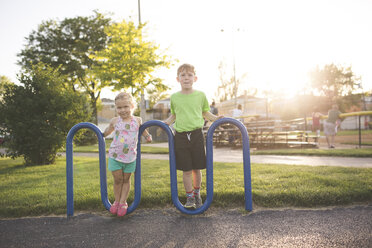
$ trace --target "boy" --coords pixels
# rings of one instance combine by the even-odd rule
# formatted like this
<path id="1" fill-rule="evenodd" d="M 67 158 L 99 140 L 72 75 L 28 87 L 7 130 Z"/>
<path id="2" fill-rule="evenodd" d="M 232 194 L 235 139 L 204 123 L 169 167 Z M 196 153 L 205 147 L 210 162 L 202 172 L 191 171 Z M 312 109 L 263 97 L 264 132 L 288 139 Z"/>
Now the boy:
<path id="1" fill-rule="evenodd" d="M 204 124 L 204 118 L 213 121 L 223 117 L 214 115 L 209 112 L 210 108 L 206 97 L 204 93 L 193 89 L 193 85 L 197 80 L 194 67 L 189 64 L 182 64 L 177 71 L 177 80 L 181 86 L 181 91 L 171 95 L 171 114 L 169 118 L 164 121 L 168 126 L 175 122 L 174 127 L 176 131 L 175 138 L 176 168 L 183 171 L 183 181 L 187 199 L 186 203 L 183 207 L 188 208 L 199 208 L 202 204 L 202 200 L 200 196 L 200 191 L 202 175 L 201 170 L 206 168 L 206 160 L 202 128 Z"/>

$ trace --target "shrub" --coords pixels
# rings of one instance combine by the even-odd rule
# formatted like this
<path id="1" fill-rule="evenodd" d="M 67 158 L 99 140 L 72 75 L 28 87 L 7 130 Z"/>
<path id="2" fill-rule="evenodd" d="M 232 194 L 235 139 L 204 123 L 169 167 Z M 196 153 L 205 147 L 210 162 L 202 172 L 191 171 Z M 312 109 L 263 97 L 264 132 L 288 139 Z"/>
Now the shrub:
<path id="1" fill-rule="evenodd" d="M 0 103 L 0 113 L 1 127 L 0 131 L 5 137 L 8 150 L 6 156 L 15 157 L 23 156 L 27 165 L 39 164 L 50 164 L 54 162 L 57 152 L 64 144 L 68 132 L 73 125 L 89 118 L 89 114 L 84 106 L 87 100 L 81 93 L 72 90 L 67 84 L 67 80 L 57 70 L 40 63 L 29 70 L 23 71 L 19 77 L 20 85 L 14 85 L 6 86 L 2 96 L 4 97 Z"/>

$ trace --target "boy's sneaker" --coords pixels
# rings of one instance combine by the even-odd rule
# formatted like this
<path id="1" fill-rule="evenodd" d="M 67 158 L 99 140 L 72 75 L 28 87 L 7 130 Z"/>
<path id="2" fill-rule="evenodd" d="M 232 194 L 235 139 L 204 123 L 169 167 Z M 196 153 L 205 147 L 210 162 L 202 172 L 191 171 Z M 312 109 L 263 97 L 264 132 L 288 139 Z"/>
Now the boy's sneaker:
<path id="1" fill-rule="evenodd" d="M 195 197 L 187 197 L 187 200 L 185 205 L 183 206 L 188 209 L 195 208 L 196 206 L 195 201 Z"/>
<path id="2" fill-rule="evenodd" d="M 120 203 L 115 201 L 111 206 L 109 211 L 113 214 L 115 214 L 113 215 L 117 214 L 118 209 L 119 205 L 119 204 Z"/>
<path id="3" fill-rule="evenodd" d="M 200 208 L 203 204 L 202 199 L 200 196 L 199 194 L 199 196 L 195 196 L 195 202 L 196 208 Z"/>

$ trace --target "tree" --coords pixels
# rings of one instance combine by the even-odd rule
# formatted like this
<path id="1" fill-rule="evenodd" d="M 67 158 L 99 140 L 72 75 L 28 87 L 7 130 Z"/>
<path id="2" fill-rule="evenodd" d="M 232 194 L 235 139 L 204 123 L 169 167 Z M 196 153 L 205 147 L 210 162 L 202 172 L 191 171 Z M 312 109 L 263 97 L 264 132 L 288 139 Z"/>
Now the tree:
<path id="1" fill-rule="evenodd" d="M 318 93 L 327 97 L 330 103 L 338 101 L 342 96 L 351 95 L 358 85 L 359 78 L 356 77 L 352 71 L 351 67 L 344 68 L 333 64 L 325 65 L 323 69 L 317 67 L 312 71 L 310 72 L 311 86 L 318 91 Z"/>
<path id="2" fill-rule="evenodd" d="M 95 68 L 95 73 L 101 81 L 109 81 L 114 90 L 131 89 L 133 95 L 143 97 L 144 90 L 148 91 L 155 88 L 158 91 L 163 92 L 169 88 L 162 83 L 162 79 L 154 76 L 153 73 L 156 69 L 163 67 L 169 68 L 171 62 L 169 57 L 158 52 L 159 47 L 153 42 L 143 40 L 143 27 L 147 24 L 142 24 L 137 27 L 130 21 L 128 22 L 124 21 L 120 23 L 115 23 L 106 28 L 106 34 L 111 38 L 106 49 L 99 51 L 92 57 L 95 61 L 100 62 Z"/>
<path id="3" fill-rule="evenodd" d="M 36 31 L 32 31 L 30 35 L 26 38 L 27 42 L 24 49 L 17 55 L 22 59 L 18 62 L 23 68 L 30 69 L 40 61 L 54 68 L 60 68 L 61 74 L 66 75 L 71 88 L 75 91 L 81 90 L 86 92 L 90 98 L 91 107 L 93 111 L 93 122 L 97 124 L 97 100 L 99 99 L 102 88 L 107 87 L 107 82 L 98 80 L 92 72 L 92 67 L 97 66 L 97 62 L 91 58 L 91 55 L 105 48 L 109 38 L 105 32 L 104 29 L 110 25 L 111 19 L 107 18 L 101 14 L 95 11 L 95 15 L 87 17 L 66 18 L 60 22 L 52 20 L 46 21 L 41 24 Z"/>
<path id="4" fill-rule="evenodd" d="M 5 135 L 8 150 L 6 155 L 13 158 L 23 156 L 27 165 L 35 165 L 50 164 L 54 162 L 57 152 L 63 145 L 68 132 L 74 124 L 78 123 L 90 117 L 86 112 L 86 104 L 87 97 L 78 92 L 72 90 L 68 85 L 66 77 L 61 75 L 57 70 L 40 63 L 38 65 L 32 66 L 32 70 L 25 70 L 19 77 L 20 85 L 6 85 L 3 95 L 3 99 L 0 103 L 1 134 Z"/>
<path id="5" fill-rule="evenodd" d="M 235 98 L 237 95 L 240 83 L 240 79 L 234 79 L 234 75 L 230 76 L 232 77 L 226 76 L 226 65 L 221 61 L 218 68 L 220 73 L 220 85 L 219 85 L 215 94 L 216 98 L 221 102 L 231 99 Z"/>
<path id="6" fill-rule="evenodd" d="M 159 92 L 155 89 L 151 90 L 148 90 L 149 96 L 149 108 L 152 109 L 153 109 L 153 107 L 158 101 L 166 99 L 170 97 L 170 95 L 168 93 L 164 92 Z"/>
<path id="7" fill-rule="evenodd" d="M 4 95 L 5 89 L 5 88 L 11 86 L 9 85 L 13 85 L 13 84 L 10 79 L 5 76 L 0 76 L 0 102 L 2 98 L 3 93 Z"/>

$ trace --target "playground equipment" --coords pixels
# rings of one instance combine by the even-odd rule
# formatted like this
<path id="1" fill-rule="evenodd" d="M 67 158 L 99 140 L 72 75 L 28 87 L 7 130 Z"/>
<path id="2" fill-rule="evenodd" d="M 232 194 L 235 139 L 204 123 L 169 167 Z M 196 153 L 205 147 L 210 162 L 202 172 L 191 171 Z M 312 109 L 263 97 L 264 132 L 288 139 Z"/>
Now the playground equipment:
<path id="1" fill-rule="evenodd" d="M 206 188 L 207 194 L 205 202 L 201 207 L 194 210 L 184 208 L 180 202 L 178 197 L 176 164 L 174 146 L 174 137 L 170 127 L 161 121 L 155 120 L 149 121 L 140 126 L 139 133 L 139 141 L 137 147 L 137 155 L 135 177 L 134 198 L 133 203 L 128 207 L 127 214 L 133 212 L 137 207 L 141 198 L 141 141 L 140 137 L 145 129 L 151 126 L 157 126 L 161 128 L 167 133 L 168 137 L 170 171 L 171 193 L 172 201 L 176 208 L 183 213 L 191 215 L 199 214 L 208 209 L 213 199 L 213 132 L 218 126 L 225 123 L 229 123 L 238 127 L 242 134 L 243 146 L 244 183 L 245 189 L 245 209 L 252 212 L 252 200 L 250 154 L 248 133 L 245 127 L 240 121 L 230 118 L 223 118 L 214 122 L 209 129 L 207 134 L 206 149 L 207 164 L 206 167 Z M 66 141 L 66 170 L 67 192 L 67 216 L 73 216 L 74 212 L 73 201 L 73 148 L 72 141 L 75 134 L 79 129 L 88 128 L 92 130 L 96 133 L 99 143 L 99 159 L 100 175 L 101 197 L 102 202 L 108 211 L 111 205 L 108 199 L 107 192 L 106 161 L 105 141 L 102 133 L 98 127 L 94 124 L 85 122 L 75 125 L 68 133 Z"/>

